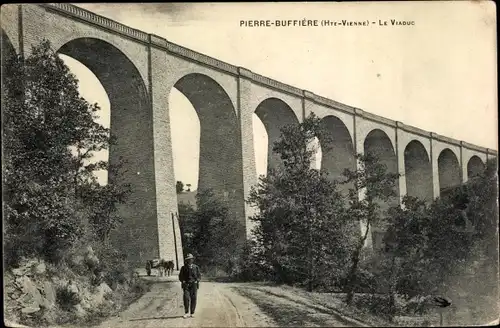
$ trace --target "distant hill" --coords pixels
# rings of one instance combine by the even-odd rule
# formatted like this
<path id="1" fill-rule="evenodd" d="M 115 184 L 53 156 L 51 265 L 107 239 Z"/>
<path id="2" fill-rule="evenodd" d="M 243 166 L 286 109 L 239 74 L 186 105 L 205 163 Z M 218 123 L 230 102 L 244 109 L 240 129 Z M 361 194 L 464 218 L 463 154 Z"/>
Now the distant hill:
<path id="1" fill-rule="evenodd" d="M 184 191 L 178 194 L 177 195 L 177 199 L 179 204 L 182 203 L 184 204 L 194 206 L 192 207 L 196 208 L 196 196 L 197 192 L 196 190 L 194 191 Z"/>

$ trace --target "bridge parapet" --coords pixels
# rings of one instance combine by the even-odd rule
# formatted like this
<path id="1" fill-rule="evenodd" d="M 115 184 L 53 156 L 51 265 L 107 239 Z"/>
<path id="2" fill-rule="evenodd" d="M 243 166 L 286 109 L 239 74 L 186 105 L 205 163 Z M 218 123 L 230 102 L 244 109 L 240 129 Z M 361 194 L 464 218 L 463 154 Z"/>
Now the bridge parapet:
<path id="1" fill-rule="evenodd" d="M 389 119 L 385 118 L 381 116 L 364 111 L 363 112 L 362 116 L 366 119 L 380 123 L 392 127 L 396 127 L 396 121 Z"/>
<path id="2" fill-rule="evenodd" d="M 309 91 L 305 90 L 303 90 L 303 97 L 307 99 L 309 99 L 317 103 L 317 104 L 324 105 L 351 115 L 355 113 L 355 108 L 341 103 L 331 99 L 321 96 Z"/>
<path id="3" fill-rule="evenodd" d="M 432 137 L 431 136 L 431 132 L 426 131 L 422 129 L 409 125 L 403 123 L 398 121 L 397 123 L 397 127 L 407 132 L 422 136 L 428 138 Z"/>
<path id="4" fill-rule="evenodd" d="M 170 52 L 196 61 L 210 66 L 227 72 L 237 76 L 238 70 L 236 66 L 230 64 L 209 56 L 200 53 L 179 45 L 167 41 L 166 49 Z"/>
<path id="5" fill-rule="evenodd" d="M 458 140 L 444 136 L 438 134 L 433 132 L 430 133 L 432 139 L 434 139 L 442 142 L 447 143 L 452 145 L 461 146 L 461 142 Z"/>
<path id="6" fill-rule="evenodd" d="M 475 145 L 468 143 L 464 141 L 461 141 L 461 145 L 465 148 L 472 150 L 489 154 L 496 155 L 497 153 L 493 150 Z"/>
<path id="7" fill-rule="evenodd" d="M 150 43 L 159 47 L 163 49 L 167 47 L 167 45 L 168 41 L 164 38 L 156 35 L 154 34 L 149 34 L 149 43 Z"/>
<path id="8" fill-rule="evenodd" d="M 52 3 L 48 4 L 42 4 L 44 7 L 68 14 L 72 16 L 100 26 L 114 31 L 139 40 L 144 42 L 148 42 L 148 34 L 139 30 L 132 28 L 105 17 L 96 14 L 83 8 L 79 7 L 66 3 Z"/>
<path id="9" fill-rule="evenodd" d="M 214 58 L 170 42 L 163 38 L 153 34 L 149 34 L 117 22 L 111 19 L 101 16 L 82 8 L 66 3 L 54 3 L 50 4 L 42 4 L 45 8 L 55 10 L 59 12 L 104 28 L 145 43 L 151 43 L 164 49 L 172 53 L 222 70 L 235 75 L 238 74 L 235 66 Z"/>
<path id="10" fill-rule="evenodd" d="M 243 67 L 238 67 L 238 73 L 240 76 L 245 77 L 251 80 L 253 75 L 253 72 Z"/>
<path id="11" fill-rule="evenodd" d="M 254 82 L 266 86 L 294 95 L 302 97 L 304 92 L 298 88 L 284 83 L 270 78 L 251 71 L 243 67 L 238 67 L 236 70 L 237 74 L 252 80 Z"/>

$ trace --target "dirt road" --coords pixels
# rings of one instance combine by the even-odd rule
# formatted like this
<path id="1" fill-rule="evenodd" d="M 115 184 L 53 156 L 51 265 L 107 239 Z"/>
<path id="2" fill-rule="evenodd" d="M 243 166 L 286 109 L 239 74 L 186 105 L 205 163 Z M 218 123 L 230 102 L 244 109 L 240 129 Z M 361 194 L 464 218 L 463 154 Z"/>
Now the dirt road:
<path id="1" fill-rule="evenodd" d="M 335 326 L 340 327 L 351 326 L 336 315 L 327 310 L 306 303 L 292 295 L 280 295 L 269 292 L 254 284 L 221 283 L 213 282 L 201 282 L 198 294 L 198 304 L 194 318 L 183 319 L 182 315 L 184 314 L 180 284 L 176 279 L 178 274 L 168 278 L 147 277 L 155 282 L 150 291 L 134 303 L 118 317 L 113 318 L 102 323 L 98 328 L 129 328 L 138 327 L 142 328 L 169 327 L 239 327 L 302 326 Z"/>
<path id="2" fill-rule="evenodd" d="M 119 316 L 104 322 L 98 327 L 103 328 L 122 328 L 187 327 L 241 327 L 276 326 L 273 320 L 264 315 L 254 303 L 232 290 L 227 283 L 201 282 L 198 294 L 198 303 L 195 316 L 187 319 L 181 318 L 184 313 L 180 283 L 176 279 L 176 274 L 169 278 L 160 278 L 150 277 L 159 281 L 153 285 L 150 291 L 133 304 Z"/>

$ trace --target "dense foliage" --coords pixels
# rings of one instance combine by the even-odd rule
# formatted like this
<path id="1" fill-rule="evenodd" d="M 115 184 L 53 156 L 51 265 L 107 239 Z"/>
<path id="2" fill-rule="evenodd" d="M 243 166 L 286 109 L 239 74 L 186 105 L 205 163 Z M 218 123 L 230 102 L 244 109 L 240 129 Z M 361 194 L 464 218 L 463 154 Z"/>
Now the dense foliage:
<path id="1" fill-rule="evenodd" d="M 399 207 L 391 209 L 390 224 L 385 236 L 386 245 L 385 254 L 385 269 L 383 277 L 392 277 L 387 283 L 392 294 L 396 293 L 408 298 L 418 295 L 435 294 L 445 294 L 457 296 L 461 293 L 466 293 L 486 296 L 498 294 L 497 280 L 498 268 L 491 262 L 498 258 L 498 238 L 496 232 L 498 214 L 497 195 L 496 161 L 490 161 L 485 171 L 465 184 L 455 188 L 446 195 L 429 204 L 412 197 L 404 197 L 404 208 Z M 480 279 L 480 284 L 472 283 L 472 280 Z"/>
<path id="2" fill-rule="evenodd" d="M 384 224 L 387 216 L 381 209 L 380 203 L 388 202 L 393 198 L 397 196 L 395 187 L 399 175 L 388 172 L 386 165 L 380 162 L 374 154 L 368 153 L 369 154 L 357 155 L 358 163 L 356 170 L 346 169 L 343 174 L 345 178 L 344 183 L 354 185 L 349 190 L 346 202 L 346 215 L 348 219 L 357 223 L 361 223 L 364 227 L 364 231 L 358 236 L 351 258 L 350 269 L 344 282 L 347 290 L 347 300 L 348 305 L 352 302 L 355 288 L 359 279 L 357 278 L 362 251 L 368 236 L 371 232 L 372 227 L 376 225 Z M 361 190 L 363 198 L 359 195 Z"/>
<path id="3" fill-rule="evenodd" d="M 223 200 L 216 196 L 212 190 L 208 189 L 204 190 L 199 190 L 196 195 L 196 210 L 189 205 L 179 204 L 179 221 L 182 234 L 182 238 L 184 254 L 191 253 L 195 256 L 197 263 L 206 274 L 231 274 L 235 267 L 239 253 L 236 250 L 236 242 L 241 236 L 238 235 L 240 228 L 240 223 L 236 222 L 230 214 L 227 204 Z"/>
<path id="4" fill-rule="evenodd" d="M 251 219 L 257 223 L 254 233 L 256 246 L 260 255 L 260 262 L 266 265 L 272 274 L 270 278 L 278 282 L 294 283 L 307 285 L 309 290 L 321 286 L 330 285 L 332 281 L 339 280 L 347 263 L 349 250 L 346 245 L 350 236 L 345 229 L 342 201 L 335 182 L 328 178 L 325 172 L 310 168 L 316 149 L 312 146 L 315 138 L 325 137 L 319 119 L 312 114 L 302 124 L 286 126 L 282 131 L 282 137 L 274 145 L 273 150 L 281 157 L 283 164 L 280 168 L 272 168 L 266 177 L 261 177 L 258 186 L 251 191 L 249 202 L 258 208 L 259 213 Z"/>
<path id="5" fill-rule="evenodd" d="M 311 159 L 316 149 L 309 147 L 313 139 L 321 135 L 320 120 L 312 115 L 302 123 L 285 127 L 279 140 L 274 145 L 273 151 L 280 155 L 282 163 L 269 171 L 267 176 L 259 178 L 259 184 L 252 189 L 249 202 L 260 210 L 252 219 L 257 222 L 254 232 L 255 239 L 248 242 L 243 257 L 242 277 L 249 280 L 266 279 L 289 284 L 305 285 L 310 289 L 347 291 L 347 303 L 355 305 L 359 303 L 359 298 L 353 303 L 355 292 L 368 293 L 374 296 L 369 306 L 370 310 L 392 319 L 395 314 L 406 311 L 395 301 L 399 297 L 411 303 L 417 299 L 417 308 L 423 311 L 427 295 L 446 295 L 457 300 L 465 298 L 464 302 L 478 304 L 491 314 L 498 310 L 495 301 L 484 302 L 479 299 L 484 296 L 494 300 L 498 298 L 498 266 L 491 263 L 498 263 L 498 215 L 497 192 L 498 182 L 496 160 L 489 160 L 486 170 L 466 183 L 450 190 L 434 201 L 425 201 L 410 197 L 403 197 L 402 204 L 391 207 L 384 205 L 397 203 L 397 184 L 399 175 L 391 172 L 374 154 L 357 154 L 357 169 L 347 171 L 336 181 L 327 178 L 326 173 L 311 169 Z M 382 249 L 372 249 L 364 247 L 373 227 L 381 228 L 384 235 Z M 338 193 L 337 184 L 352 186 L 346 195 Z M 321 146 L 329 145 L 323 141 Z"/>
<path id="6" fill-rule="evenodd" d="M 95 104 L 90 104 L 79 95 L 77 79 L 46 41 L 32 49 L 28 57 L 15 56 L 6 60 L 2 78 L 3 116 L 3 146 L 4 164 L 3 168 L 4 198 L 4 252 L 8 265 L 15 265 L 21 257 L 41 257 L 52 262 L 60 262 L 67 250 L 88 235 L 104 240 L 119 222 L 116 212 L 116 206 L 125 200 L 129 190 L 128 186 L 111 182 L 104 186 L 98 184 L 93 171 L 110 168 L 107 162 L 89 162 L 95 152 L 105 149 L 113 142 L 107 129 L 94 121 L 100 108 Z"/>

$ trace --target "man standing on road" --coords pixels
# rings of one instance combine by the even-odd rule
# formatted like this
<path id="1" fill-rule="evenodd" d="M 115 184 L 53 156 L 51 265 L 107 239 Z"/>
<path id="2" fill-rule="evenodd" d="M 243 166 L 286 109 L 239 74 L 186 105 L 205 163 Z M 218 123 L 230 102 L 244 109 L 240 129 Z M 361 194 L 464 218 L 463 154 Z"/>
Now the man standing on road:
<path id="1" fill-rule="evenodd" d="M 185 313 L 184 318 L 193 317 L 195 312 L 197 299 L 197 291 L 199 287 L 199 282 L 201 278 L 201 275 L 199 267 L 193 263 L 194 259 L 193 254 L 188 254 L 185 260 L 186 264 L 182 266 L 179 274 L 179 278 L 183 291 L 183 297 L 184 307 Z M 188 314 L 190 309 L 190 315 Z"/>

